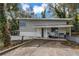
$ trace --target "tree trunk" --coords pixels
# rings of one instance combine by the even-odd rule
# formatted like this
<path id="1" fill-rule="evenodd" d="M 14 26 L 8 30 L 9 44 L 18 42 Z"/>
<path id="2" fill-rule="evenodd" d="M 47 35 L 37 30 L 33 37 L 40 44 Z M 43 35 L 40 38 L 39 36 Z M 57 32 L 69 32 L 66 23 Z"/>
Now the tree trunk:
<path id="1" fill-rule="evenodd" d="M 10 34 L 10 26 L 9 21 L 5 18 L 5 23 L 3 27 L 3 34 L 4 42 L 4 46 L 9 46 L 11 44 L 10 39 L 11 41 Z M 6 8 L 7 10 L 6 6 L 7 8 L 7 4 L 4 4 L 4 17 L 5 15 L 6 10 L 7 12 Z"/>
<path id="2" fill-rule="evenodd" d="M 4 45 L 5 46 L 9 46 L 10 44 L 10 38 L 11 40 L 10 35 L 9 25 L 6 23 L 8 22 L 6 22 L 3 28 L 3 32 L 1 33 L 3 33 Z"/>

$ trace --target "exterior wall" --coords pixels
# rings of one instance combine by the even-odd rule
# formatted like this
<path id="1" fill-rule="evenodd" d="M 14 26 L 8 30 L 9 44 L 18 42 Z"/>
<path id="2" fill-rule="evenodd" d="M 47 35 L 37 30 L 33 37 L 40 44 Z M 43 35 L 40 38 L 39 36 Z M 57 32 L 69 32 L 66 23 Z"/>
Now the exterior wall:
<path id="1" fill-rule="evenodd" d="M 63 25 L 67 23 L 64 21 L 48 21 L 50 20 L 46 21 L 48 20 L 44 21 L 45 20 L 41 21 L 43 20 L 37 21 L 33 20 L 35 21 L 27 20 L 19 20 L 21 21 L 19 22 L 24 21 L 25 24 L 26 22 L 25 26 L 20 26 L 20 34 L 26 36 L 36 36 L 34 37 L 38 36 L 36 37 L 41 37 L 41 29 L 39 28 L 37 29 L 33 27 L 37 26 L 46 26 L 59 25 Z M 44 37 L 47 37 L 48 35 L 47 36 L 46 31 L 44 31 Z M 60 32 L 66 32 L 62 29 L 59 29 Z M 49 31 L 51 31 L 51 29 L 46 30 Z"/>
<path id="2" fill-rule="evenodd" d="M 26 22 L 26 24 L 23 28 L 23 26 L 20 26 L 20 31 L 27 32 L 36 32 L 35 28 L 33 27 L 36 26 L 44 26 L 48 25 L 46 26 L 58 25 L 65 25 L 67 23 L 63 21 L 62 22 L 60 21 L 30 21 L 22 20 Z"/>

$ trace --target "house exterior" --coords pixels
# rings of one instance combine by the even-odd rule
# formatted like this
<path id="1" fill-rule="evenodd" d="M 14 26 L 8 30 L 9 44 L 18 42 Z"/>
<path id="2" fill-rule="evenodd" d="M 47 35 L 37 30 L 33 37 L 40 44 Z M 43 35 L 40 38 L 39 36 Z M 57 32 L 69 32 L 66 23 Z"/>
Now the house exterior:
<path id="1" fill-rule="evenodd" d="M 71 27 L 73 27 L 73 25 L 71 23 L 73 19 L 74 18 L 15 18 L 19 20 L 19 24 L 20 36 L 25 36 L 28 38 L 26 39 L 31 38 L 50 38 L 50 36 L 55 37 L 64 37 L 68 32 L 70 37 L 71 35 Z"/>
<path id="2" fill-rule="evenodd" d="M 64 39 L 64 34 L 65 36 L 68 32 L 70 37 L 71 35 L 71 28 L 73 25 L 71 23 L 73 19 L 74 18 L 16 18 L 19 20 L 19 24 L 20 36 L 26 36 L 28 38 L 50 38 L 50 34 L 52 37 L 63 37 Z"/>

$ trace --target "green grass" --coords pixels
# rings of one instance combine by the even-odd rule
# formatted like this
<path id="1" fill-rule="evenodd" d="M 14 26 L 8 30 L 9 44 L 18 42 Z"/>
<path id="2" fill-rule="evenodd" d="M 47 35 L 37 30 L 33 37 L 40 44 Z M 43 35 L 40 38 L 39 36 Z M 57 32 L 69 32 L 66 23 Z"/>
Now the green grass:
<path id="1" fill-rule="evenodd" d="M 0 48 L 4 47 L 4 45 L 2 41 L 0 39 Z"/>

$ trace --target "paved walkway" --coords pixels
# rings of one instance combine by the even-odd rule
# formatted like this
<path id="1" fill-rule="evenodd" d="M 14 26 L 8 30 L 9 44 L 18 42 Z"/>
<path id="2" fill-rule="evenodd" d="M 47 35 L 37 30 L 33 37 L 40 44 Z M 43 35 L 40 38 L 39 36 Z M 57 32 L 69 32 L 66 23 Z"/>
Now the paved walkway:
<path id="1" fill-rule="evenodd" d="M 54 41 L 48 40 L 33 40 L 33 41 L 20 47 L 5 54 L 2 56 L 78 56 L 79 54 L 79 49 L 74 49 L 69 46 L 64 46 L 66 45 L 61 44 L 61 42 Z"/>

